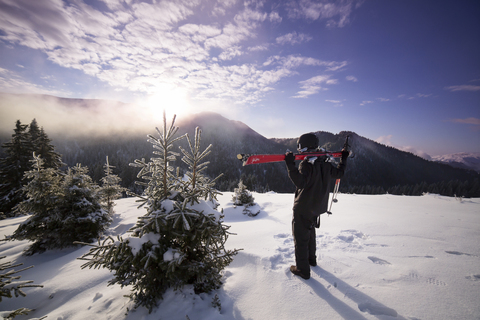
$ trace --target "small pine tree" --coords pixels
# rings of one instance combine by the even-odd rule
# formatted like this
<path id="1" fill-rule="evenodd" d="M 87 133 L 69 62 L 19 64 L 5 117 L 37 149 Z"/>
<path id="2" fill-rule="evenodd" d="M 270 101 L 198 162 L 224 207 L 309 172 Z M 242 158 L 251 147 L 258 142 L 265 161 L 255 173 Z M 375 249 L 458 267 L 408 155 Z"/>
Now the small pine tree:
<path id="1" fill-rule="evenodd" d="M 131 236 L 126 239 L 119 237 L 117 242 L 110 238 L 97 245 L 93 245 L 91 251 L 80 258 L 89 261 L 81 267 L 104 267 L 114 271 L 114 277 L 108 284 L 132 285 L 131 299 L 135 300 L 135 306 L 145 306 L 151 311 L 168 288 L 178 289 L 188 284 L 193 285 L 195 292 L 208 292 L 221 286 L 221 272 L 233 259 L 238 250 L 226 250 L 224 246 L 228 236 L 228 226 L 223 225 L 221 215 L 200 198 L 215 193 L 208 189 L 211 181 L 204 180 L 199 173 L 205 166 L 199 162 L 206 153 L 199 151 L 200 135 L 196 136 L 195 145 L 191 147 L 193 154 L 184 155 L 190 170 L 186 181 L 179 177 L 179 169 L 175 170 L 171 165 L 179 154 L 172 151 L 173 143 L 184 137 L 174 138 L 178 128 L 174 126 L 175 116 L 168 130 L 166 124 L 165 113 L 163 131 L 158 130 L 159 138 L 149 136 L 149 141 L 153 144 L 155 156 L 147 163 L 144 159 L 135 161 L 134 166 L 141 168 L 138 176 L 147 181 L 139 183 L 146 188 L 139 202 L 147 207 L 147 213 L 139 218 L 136 225 L 130 230 Z"/>
<path id="2" fill-rule="evenodd" d="M 221 194 L 214 188 L 216 181 L 224 174 L 221 174 L 212 180 L 201 172 L 207 169 L 209 162 L 203 162 L 206 156 L 210 155 L 212 145 L 210 144 L 205 150 L 201 151 L 200 147 L 201 131 L 198 127 L 195 130 L 195 140 L 193 145 L 188 136 L 188 134 L 186 135 L 190 151 L 187 151 L 181 147 L 180 148 L 183 155 L 182 160 L 187 165 L 189 170 L 186 174 L 187 180 L 184 186 L 184 190 L 187 195 L 191 191 L 195 191 L 191 204 L 194 204 L 195 199 L 203 199 L 209 201 L 216 208 L 218 204 L 216 202 L 217 195 Z"/>
<path id="3" fill-rule="evenodd" d="M 24 240 L 29 240 L 34 242 L 27 251 L 27 255 L 32 253 L 47 250 L 51 242 L 56 238 L 54 226 L 59 224 L 58 217 L 59 212 L 58 207 L 63 199 L 64 193 L 61 186 L 62 180 L 62 175 L 59 171 L 52 168 L 44 168 L 42 158 L 33 153 L 33 169 L 25 173 L 25 179 L 30 181 L 21 189 L 26 199 L 17 205 L 15 209 L 15 214 L 31 214 L 30 218 L 20 225 L 11 237 L 11 239 Z"/>
<path id="4" fill-rule="evenodd" d="M 88 168 L 77 164 L 76 166 L 68 169 L 63 181 L 62 186 L 64 194 L 61 202 L 58 208 L 59 214 L 58 216 L 61 223 L 56 231 L 57 235 L 55 247 L 60 248 L 72 246 L 75 241 L 86 242 L 90 242 L 100 237 L 112 221 L 107 211 L 102 208 L 98 191 L 99 187 L 92 180 L 88 173 Z"/>
<path id="5" fill-rule="evenodd" d="M 242 180 L 240 180 L 237 188 L 234 189 L 234 194 L 232 195 L 232 199 L 234 206 L 247 206 L 254 205 L 254 198 L 245 185 Z"/>
<path id="6" fill-rule="evenodd" d="M 238 186 L 239 187 L 234 189 L 234 193 L 232 196 L 232 200 L 234 207 L 240 206 L 244 206 L 243 213 L 251 217 L 257 216 L 260 212 L 260 210 L 254 212 L 250 209 L 255 205 L 254 198 L 247 188 L 244 184 L 242 180 L 240 180 Z"/>
<path id="7" fill-rule="evenodd" d="M 22 263 L 14 265 L 10 262 L 6 262 L 0 263 L 0 303 L 4 297 L 9 298 L 21 296 L 25 297 L 26 295 L 22 289 L 32 287 L 44 287 L 41 285 L 34 285 L 32 280 L 22 281 L 18 280 L 22 277 L 17 275 L 19 273 L 28 269 L 33 268 L 33 266 L 28 267 L 20 270 L 14 270 L 14 268 L 23 265 Z M 33 310 L 25 308 L 21 308 L 16 310 L 10 311 L 0 311 L 0 319 L 12 319 L 16 316 L 21 315 L 26 315 Z M 0 259 L 6 258 L 6 256 L 2 256 Z M 40 318 L 43 319 L 44 317 Z"/>
<path id="8" fill-rule="evenodd" d="M 16 212 L 24 214 L 31 214 L 31 217 L 21 224 L 9 240 L 29 240 L 34 242 L 26 251 L 27 255 L 43 252 L 50 249 L 73 246 L 75 241 L 90 242 L 100 237 L 111 221 L 111 217 L 101 206 L 99 196 L 97 192 L 98 187 L 87 174 L 88 169 L 79 165 L 68 169 L 67 174 L 63 176 L 59 171 L 52 168 L 43 168 L 43 163 L 40 157 L 34 155 L 34 169 L 26 173 L 26 178 L 33 179 L 22 189 L 27 198 L 17 206 Z"/>
<path id="9" fill-rule="evenodd" d="M 119 185 L 121 178 L 116 175 L 112 173 L 112 169 L 116 167 L 109 165 L 108 155 L 106 158 L 106 163 L 104 167 L 105 176 L 101 179 L 102 185 L 99 191 L 100 197 L 103 204 L 109 215 L 113 215 L 114 200 L 121 197 L 122 192 L 126 191 L 126 188 L 124 188 Z"/>

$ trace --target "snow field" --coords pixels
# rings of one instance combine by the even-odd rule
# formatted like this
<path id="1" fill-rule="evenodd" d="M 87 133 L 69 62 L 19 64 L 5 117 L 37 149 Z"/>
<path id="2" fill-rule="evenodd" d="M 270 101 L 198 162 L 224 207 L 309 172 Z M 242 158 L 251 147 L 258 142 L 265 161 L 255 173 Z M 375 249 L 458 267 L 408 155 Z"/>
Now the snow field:
<path id="1" fill-rule="evenodd" d="M 21 254 L 29 243 L 25 241 L 13 241 L 0 244 L 1 255 L 6 255 L 8 260 L 36 266 L 21 273 L 21 280 L 33 280 L 45 287 L 24 289 L 28 296 L 2 300 L 0 310 L 11 310 L 22 307 L 37 309 L 28 316 L 15 318 L 20 320 L 48 315 L 48 319 L 62 320 L 73 319 L 187 319 L 244 319 L 480 319 L 480 305 L 480 199 L 458 199 L 431 195 L 412 197 L 385 195 L 339 195 L 331 216 L 322 215 L 321 226 L 317 231 L 317 267 L 313 267 L 310 280 L 304 280 L 291 274 L 288 267 L 295 263 L 291 223 L 292 194 L 252 193 L 261 211 L 258 216 L 252 218 L 242 214 L 243 207 L 234 208 L 231 202 L 232 193 L 225 193 L 219 197 L 220 206 L 224 211 L 226 224 L 231 226 L 227 248 L 243 248 L 224 272 L 224 286 L 215 293 L 196 295 L 189 286 L 178 292 L 168 291 L 157 309 L 150 314 L 143 307 L 126 314 L 133 304 L 122 295 L 129 294 L 129 289 L 106 285 L 112 274 L 103 269 L 81 269 L 82 261 L 76 259 L 89 249 L 82 247 L 51 251 L 27 257 Z M 137 209 L 134 197 L 116 201 L 115 218 L 109 230 L 111 236 L 124 235 L 145 209 Z M 26 217 L 0 220 L 0 236 L 11 234 Z M 221 311 L 211 306 L 215 294 L 221 299 Z"/>

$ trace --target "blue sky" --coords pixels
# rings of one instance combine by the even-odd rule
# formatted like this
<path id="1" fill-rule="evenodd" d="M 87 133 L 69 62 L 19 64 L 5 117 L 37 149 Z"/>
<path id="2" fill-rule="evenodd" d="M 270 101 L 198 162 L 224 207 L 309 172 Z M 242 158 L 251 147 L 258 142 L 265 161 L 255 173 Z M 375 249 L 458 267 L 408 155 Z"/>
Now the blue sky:
<path id="1" fill-rule="evenodd" d="M 185 114 L 208 110 L 221 113 L 228 118 L 241 121 L 266 137 L 297 137 L 305 132 L 321 130 L 336 133 L 345 130 L 353 131 L 370 139 L 427 157 L 458 152 L 480 152 L 480 1 L 383 0 L 295 1 L 177 0 L 173 1 L 105 0 L 0 0 L 0 93 L 42 93 L 61 97 L 110 99 L 139 105 L 119 112 L 118 124 L 132 125 L 129 111 L 138 119 L 159 119 L 163 110 L 181 117 Z M 4 105 L 0 111 L 3 115 L 30 121 L 32 117 L 46 117 L 45 109 L 37 115 L 34 107 L 27 111 L 23 108 L 7 111 Z M 91 117 L 75 118 L 79 123 Z M 59 114 L 51 111 L 52 121 Z"/>

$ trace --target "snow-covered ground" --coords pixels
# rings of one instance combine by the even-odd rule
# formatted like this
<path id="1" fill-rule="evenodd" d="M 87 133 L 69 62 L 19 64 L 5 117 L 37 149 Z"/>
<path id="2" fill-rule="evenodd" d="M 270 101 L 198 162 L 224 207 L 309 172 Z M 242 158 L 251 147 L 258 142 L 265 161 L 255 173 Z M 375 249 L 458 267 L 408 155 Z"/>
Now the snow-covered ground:
<path id="1" fill-rule="evenodd" d="M 45 287 L 24 289 L 28 296 L 1 300 L 0 310 L 10 310 L 22 307 L 37 309 L 29 315 L 14 319 L 26 319 L 48 315 L 47 320 L 87 319 L 143 319 L 147 320 L 170 319 L 264 319 L 286 320 L 299 319 L 480 319 L 480 199 L 458 199 L 432 195 L 413 197 L 385 195 L 339 195 L 331 216 L 322 216 L 322 227 L 317 231 L 318 266 L 313 268 L 310 280 L 304 280 L 291 274 L 288 269 L 294 262 L 293 240 L 291 233 L 291 220 L 292 194 L 253 194 L 261 210 L 260 214 L 253 218 L 243 215 L 241 207 L 233 208 L 231 201 L 232 193 L 224 193 L 219 199 L 232 235 L 227 242 L 227 248 L 244 248 L 225 271 L 224 284 L 216 293 L 221 300 L 221 312 L 211 306 L 215 293 L 195 295 L 189 286 L 178 292 L 169 291 L 157 309 L 150 314 L 143 308 L 127 312 L 133 304 L 124 296 L 130 289 L 106 285 L 112 274 L 103 269 L 81 269 L 82 261 L 75 259 L 88 251 L 87 247 L 52 251 L 28 257 L 21 255 L 28 243 L 24 240 L 0 244 L 0 255 L 6 255 L 8 260 L 36 266 L 21 273 L 21 280 L 32 280 Z M 145 209 L 136 209 L 135 198 L 117 200 L 115 220 L 110 229 L 110 234 L 125 234 Z M 25 217 L 0 220 L 0 236 L 11 234 Z"/>

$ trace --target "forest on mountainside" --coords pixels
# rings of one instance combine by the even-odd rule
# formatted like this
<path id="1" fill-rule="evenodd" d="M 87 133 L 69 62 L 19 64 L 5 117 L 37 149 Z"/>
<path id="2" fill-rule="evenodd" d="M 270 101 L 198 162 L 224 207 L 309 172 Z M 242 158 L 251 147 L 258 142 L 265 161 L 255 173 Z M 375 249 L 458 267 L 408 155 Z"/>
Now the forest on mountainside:
<path id="1" fill-rule="evenodd" d="M 318 131 L 317 135 L 321 146 L 328 150 L 337 151 L 342 149 L 346 136 L 350 136 L 350 146 L 355 155 L 354 159 L 348 159 L 347 170 L 340 186 L 340 192 L 363 194 L 389 194 L 419 195 L 426 193 L 435 193 L 448 196 L 469 197 L 480 197 L 479 175 L 476 171 L 454 168 L 448 165 L 426 160 L 410 153 L 377 143 L 352 132 L 344 131 L 336 134 Z M 223 173 L 215 187 L 220 191 L 233 191 L 241 179 L 250 191 L 262 192 L 273 191 L 282 193 L 294 191 L 294 187 L 288 177 L 284 162 L 243 166 L 236 156 L 240 153 L 255 154 L 284 154 L 287 149 L 295 151 L 297 138 L 285 139 L 268 139 L 262 136 L 241 122 L 229 120 L 216 113 L 200 113 L 180 122 L 178 135 L 187 134 L 192 137 L 196 126 L 202 130 L 202 147 L 212 144 L 212 151 L 206 160 L 210 162 L 205 173 L 213 178 Z M 103 175 L 103 166 L 107 155 L 114 171 L 122 180 L 121 185 L 132 191 L 141 192 L 140 187 L 135 184 L 139 170 L 129 165 L 136 159 L 150 159 L 153 151 L 151 144 L 147 142 L 147 134 L 158 135 L 155 128 L 146 128 L 143 134 L 86 136 L 73 138 L 52 137 L 52 143 L 64 162 L 68 166 L 73 166 L 79 163 L 89 168 L 89 173 L 94 181 L 100 181 Z M 184 138 L 177 144 L 184 148 L 189 148 Z M 184 166 L 179 157 L 177 165 L 184 171 Z M 1 143 L 7 142 L 9 138 L 3 137 Z"/>

